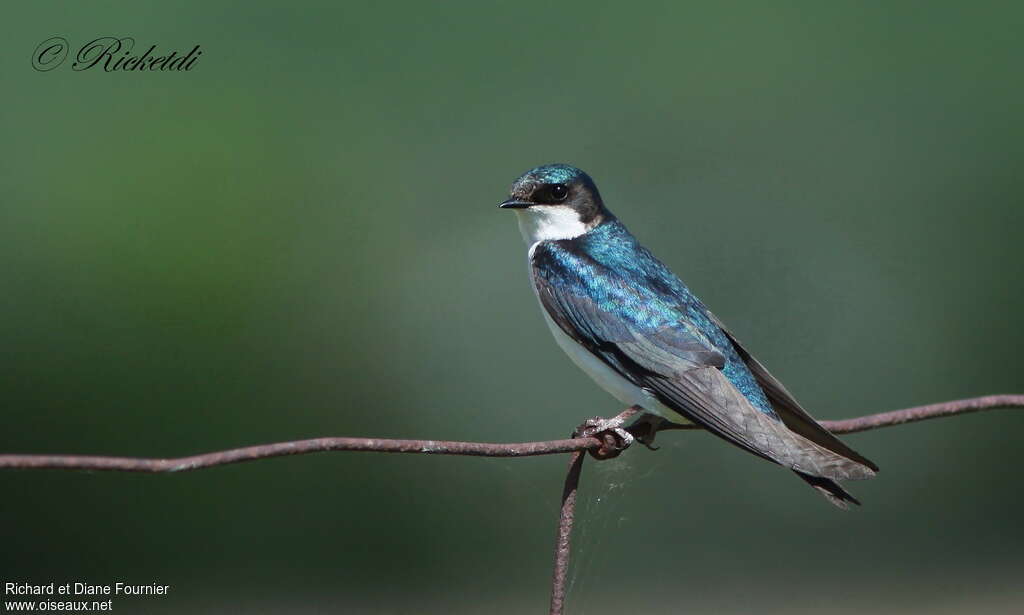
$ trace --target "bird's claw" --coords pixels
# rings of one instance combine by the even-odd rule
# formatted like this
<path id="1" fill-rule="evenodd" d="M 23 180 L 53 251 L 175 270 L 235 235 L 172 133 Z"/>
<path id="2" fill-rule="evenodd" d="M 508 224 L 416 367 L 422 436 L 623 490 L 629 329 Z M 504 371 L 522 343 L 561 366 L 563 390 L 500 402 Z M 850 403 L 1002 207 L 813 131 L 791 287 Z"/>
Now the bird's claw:
<path id="1" fill-rule="evenodd" d="M 584 438 L 593 437 L 602 442 L 602 447 L 595 449 L 590 449 L 589 453 L 597 459 L 602 460 L 616 457 L 634 442 L 634 436 L 623 428 L 627 417 L 619 415 L 608 420 L 601 417 L 595 417 L 587 420 L 573 431 L 572 438 Z"/>
<path id="2" fill-rule="evenodd" d="M 658 446 L 653 446 L 654 436 L 653 432 L 648 435 L 641 437 L 636 438 L 636 440 L 646 447 L 648 450 L 655 451 L 659 450 L 661 448 Z"/>
<path id="3" fill-rule="evenodd" d="M 668 422 L 666 419 L 649 413 L 645 413 L 634 422 L 629 428 L 631 432 L 635 434 L 635 439 L 650 450 L 657 450 L 661 447 L 654 446 L 655 437 L 659 430 L 663 429 Z"/>

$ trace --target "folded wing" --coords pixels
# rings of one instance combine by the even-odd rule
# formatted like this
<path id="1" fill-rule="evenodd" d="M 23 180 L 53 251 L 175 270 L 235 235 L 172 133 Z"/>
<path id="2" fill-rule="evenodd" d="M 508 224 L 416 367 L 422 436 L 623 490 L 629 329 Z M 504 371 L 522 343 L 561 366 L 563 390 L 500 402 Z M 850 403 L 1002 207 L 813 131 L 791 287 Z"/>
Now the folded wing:
<path id="1" fill-rule="evenodd" d="M 631 383 L 650 392 L 662 403 L 722 438 L 750 452 L 805 474 L 833 479 L 856 479 L 873 477 L 875 466 L 830 435 L 801 410 L 786 406 L 788 421 L 778 419 L 758 410 L 729 380 L 722 371 L 726 357 L 681 317 L 652 330 L 646 329 L 597 304 L 589 296 L 564 290 L 553 281 L 551 271 L 539 271 L 535 265 L 532 276 L 542 305 L 554 322 L 571 338 L 583 346 Z M 789 394 L 773 378 L 764 392 L 773 400 Z M 628 292 L 624 285 L 619 292 Z"/>

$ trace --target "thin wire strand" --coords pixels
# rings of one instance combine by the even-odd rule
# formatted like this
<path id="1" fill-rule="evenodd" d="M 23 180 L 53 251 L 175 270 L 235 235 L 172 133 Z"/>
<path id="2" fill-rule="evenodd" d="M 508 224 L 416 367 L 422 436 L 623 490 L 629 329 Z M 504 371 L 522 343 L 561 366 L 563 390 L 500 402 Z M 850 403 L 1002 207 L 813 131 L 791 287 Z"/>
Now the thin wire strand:
<path id="1" fill-rule="evenodd" d="M 562 494 L 558 529 L 556 539 L 550 606 L 550 613 L 559 615 L 563 612 L 566 593 L 566 585 L 571 549 L 571 538 L 574 521 L 578 488 L 583 462 L 586 456 L 583 451 L 576 451 L 571 456 Z"/>
<path id="2" fill-rule="evenodd" d="M 277 457 L 335 451 L 351 451 L 495 457 L 519 457 L 569 453 L 577 451 L 602 449 L 606 442 L 594 437 L 518 443 L 487 443 L 454 441 L 331 437 L 265 444 L 174 458 L 150 458 L 53 454 L 0 454 L 0 469 L 49 469 L 167 473 L 197 470 L 223 465 Z M 1024 395 L 1008 394 L 987 396 L 932 404 L 842 420 L 820 422 L 826 429 L 839 434 L 852 433 L 924 420 L 1000 408 L 1024 407 Z M 696 427 L 668 425 L 661 430 L 692 429 Z"/>
<path id="3" fill-rule="evenodd" d="M 571 536 L 580 475 L 586 450 L 599 459 L 611 458 L 619 454 L 615 438 L 606 433 L 600 438 L 589 436 L 570 439 L 521 443 L 484 443 L 474 442 L 332 437 L 258 445 L 175 458 L 144 458 L 83 455 L 0 454 L 0 469 L 49 469 L 168 473 L 189 471 L 268 458 L 334 451 L 352 451 L 496 457 L 518 457 L 572 453 L 564 486 L 556 544 L 549 615 L 561 615 L 564 609 L 567 575 L 571 552 Z M 925 420 L 1001 408 L 1024 408 L 1024 395 L 1009 394 L 985 396 L 926 405 L 835 421 L 821 421 L 822 426 L 836 434 L 853 433 Z M 692 429 L 697 427 L 662 424 L 658 430 Z M 620 417 L 636 412 L 629 408 Z"/>

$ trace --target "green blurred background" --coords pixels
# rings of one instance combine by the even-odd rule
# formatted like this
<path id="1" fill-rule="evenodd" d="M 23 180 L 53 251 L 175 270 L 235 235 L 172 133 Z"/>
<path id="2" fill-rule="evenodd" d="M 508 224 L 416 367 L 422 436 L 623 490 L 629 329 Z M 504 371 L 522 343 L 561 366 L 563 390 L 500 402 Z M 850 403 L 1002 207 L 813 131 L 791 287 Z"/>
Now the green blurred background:
<path id="1" fill-rule="evenodd" d="M 151 2 L 7 4 L 3 17 L 0 195 L 0 451 L 172 456 L 272 441 L 332 435 L 514 441 L 561 438 L 584 417 L 620 410 L 559 352 L 542 321 L 526 278 L 525 252 L 512 215 L 494 208 L 515 176 L 540 163 L 564 160 L 592 174 L 611 208 L 714 309 L 818 418 L 837 418 L 968 396 L 1024 390 L 1021 364 L 1024 84 L 1021 75 L 1023 10 L 1015 3 L 518 3 L 199 4 L 183 7 Z M 114 601 L 116 611 L 145 613 L 538 613 L 546 609 L 555 521 L 565 457 L 506 460 L 350 454 L 281 459 L 168 476 L 37 471 L 0 473 L 0 581 L 170 583 L 169 597 Z M 585 470 L 569 613 L 1006 613 L 1024 609 L 1019 438 L 1024 416 L 1006 410 L 847 437 L 884 469 L 877 480 L 849 485 L 866 505 L 844 515 L 789 474 L 702 434 L 664 434 L 656 454 L 640 448 Z M 35 72 L 28 59 L 40 40 L 65 35 L 73 50 L 98 36 L 131 36 L 160 50 L 205 50 L 188 73 Z"/>

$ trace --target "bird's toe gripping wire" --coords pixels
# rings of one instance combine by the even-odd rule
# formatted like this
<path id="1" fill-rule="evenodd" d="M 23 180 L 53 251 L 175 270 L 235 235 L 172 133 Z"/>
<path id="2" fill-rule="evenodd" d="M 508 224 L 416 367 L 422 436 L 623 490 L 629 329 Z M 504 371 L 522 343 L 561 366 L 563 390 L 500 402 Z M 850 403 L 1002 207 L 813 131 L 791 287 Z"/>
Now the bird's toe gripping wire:
<path id="1" fill-rule="evenodd" d="M 595 459 L 602 460 L 616 457 L 633 443 L 635 439 L 634 435 L 623 427 L 628 419 L 641 412 L 641 407 L 633 406 L 612 418 L 608 419 L 597 417 L 588 419 L 574 430 L 571 437 L 576 438 L 584 438 L 593 437 L 602 442 L 602 447 L 588 451 Z"/>

